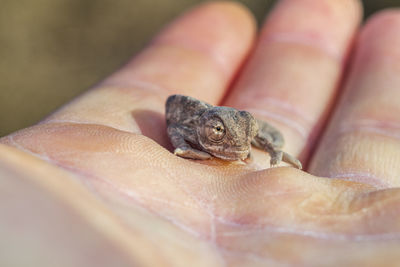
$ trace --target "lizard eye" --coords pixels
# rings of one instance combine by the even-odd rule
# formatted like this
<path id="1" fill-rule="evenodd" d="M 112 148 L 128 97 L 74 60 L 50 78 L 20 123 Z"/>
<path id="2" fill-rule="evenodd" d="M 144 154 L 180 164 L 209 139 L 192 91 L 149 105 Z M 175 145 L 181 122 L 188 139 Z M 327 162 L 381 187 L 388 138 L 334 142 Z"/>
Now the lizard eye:
<path id="1" fill-rule="evenodd" d="M 207 127 L 206 131 L 207 137 L 213 141 L 218 141 L 222 140 L 225 135 L 225 130 L 224 126 L 221 122 L 217 122 L 215 123 L 209 127 Z"/>

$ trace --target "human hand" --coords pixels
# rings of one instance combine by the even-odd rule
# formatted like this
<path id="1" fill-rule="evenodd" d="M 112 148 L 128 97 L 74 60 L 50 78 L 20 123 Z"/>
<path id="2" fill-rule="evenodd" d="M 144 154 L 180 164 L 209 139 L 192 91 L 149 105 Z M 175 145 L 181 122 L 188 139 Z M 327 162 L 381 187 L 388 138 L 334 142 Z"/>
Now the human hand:
<path id="1" fill-rule="evenodd" d="M 190 11 L 168 26 L 132 61 L 92 89 L 56 112 L 39 124 L 0 139 L 0 200 L 1 266 L 8 266 L 12 263 L 46 266 L 122 266 L 136 264 L 142 266 L 276 266 L 284 265 L 325 266 L 387 266 L 399 264 L 400 194 L 398 177 L 400 165 L 400 75 L 400 12 L 386 11 L 376 15 L 358 32 L 362 12 L 358 1 L 340 0 L 283 0 L 271 13 L 256 42 L 254 19 L 238 4 L 211 2 Z M 244 165 L 217 160 L 193 161 L 174 156 L 165 132 L 164 103 L 167 96 L 176 93 L 190 95 L 214 104 L 223 104 L 246 110 L 274 125 L 283 132 L 286 140 L 285 151 L 299 156 L 307 172 L 288 167 L 255 169 L 268 166 L 267 154 L 258 151 L 254 156 L 256 164 Z M 350 50 L 354 37 L 359 34 L 354 49 Z M 248 55 L 248 60 L 238 74 L 239 69 Z M 339 102 L 335 97 L 340 90 Z"/>

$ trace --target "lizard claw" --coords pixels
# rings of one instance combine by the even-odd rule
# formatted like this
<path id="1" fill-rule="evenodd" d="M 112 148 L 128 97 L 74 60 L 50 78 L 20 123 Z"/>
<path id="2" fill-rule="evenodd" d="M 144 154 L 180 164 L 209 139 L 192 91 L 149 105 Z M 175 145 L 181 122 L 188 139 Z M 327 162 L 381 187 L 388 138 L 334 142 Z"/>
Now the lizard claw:
<path id="1" fill-rule="evenodd" d="M 300 161 L 294 157 L 285 152 L 283 154 L 283 161 L 292 165 L 297 168 L 301 170 L 302 169 L 302 165 Z"/>
<path id="2" fill-rule="evenodd" d="M 180 148 L 176 148 L 174 151 L 174 154 L 181 157 L 191 159 L 196 159 L 203 160 L 211 158 L 211 155 L 205 152 L 193 149 Z"/>

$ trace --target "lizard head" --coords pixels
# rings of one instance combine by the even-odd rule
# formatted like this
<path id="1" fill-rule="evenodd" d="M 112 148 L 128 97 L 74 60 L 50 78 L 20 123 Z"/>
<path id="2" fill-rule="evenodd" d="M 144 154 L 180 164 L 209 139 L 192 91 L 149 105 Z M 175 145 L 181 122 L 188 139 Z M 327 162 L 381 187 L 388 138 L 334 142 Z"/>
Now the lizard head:
<path id="1" fill-rule="evenodd" d="M 216 157 L 226 160 L 243 160 L 247 158 L 251 149 L 251 142 L 258 132 L 258 126 L 256 120 L 249 112 L 236 110 L 236 109 L 228 107 L 214 107 L 206 110 L 200 117 L 196 128 L 198 142 L 202 149 Z"/>

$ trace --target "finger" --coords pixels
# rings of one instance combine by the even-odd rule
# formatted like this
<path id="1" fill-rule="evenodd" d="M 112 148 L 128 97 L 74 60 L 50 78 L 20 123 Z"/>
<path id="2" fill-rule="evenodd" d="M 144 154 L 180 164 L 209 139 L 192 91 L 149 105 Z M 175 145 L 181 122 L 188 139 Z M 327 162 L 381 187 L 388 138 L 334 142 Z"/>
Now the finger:
<path id="1" fill-rule="evenodd" d="M 286 142 L 283 149 L 293 154 L 303 153 L 303 160 L 319 132 L 335 93 L 336 86 L 339 81 L 348 49 L 361 16 L 361 9 L 358 1 L 302 0 L 284 0 L 279 2 L 264 25 L 256 49 L 237 84 L 227 99 L 226 105 L 231 105 L 251 112 L 259 118 L 270 122 L 283 132 Z"/>
<path id="2" fill-rule="evenodd" d="M 400 39 L 400 11 L 387 11 L 375 16 L 369 21 L 363 30 L 359 40 L 353 65 L 342 98 L 324 137 L 312 161 L 310 168 L 311 172 L 319 175 L 367 182 L 379 187 L 391 187 L 400 185 L 399 175 L 400 171 Z"/>
<path id="3" fill-rule="evenodd" d="M 150 43 L 148 47 L 125 66 L 95 88 L 72 102 L 50 117 L 46 122 L 73 122 L 101 124 L 132 132 L 140 132 L 140 127 L 136 123 L 144 117 L 151 117 L 150 114 L 134 114 L 134 110 L 145 110 L 163 113 L 165 100 L 168 95 L 176 93 L 192 95 L 212 103 L 218 102 L 235 73 L 251 46 L 255 30 L 254 20 L 246 9 L 238 4 L 227 2 L 206 3 L 186 13 L 169 25 Z"/>

